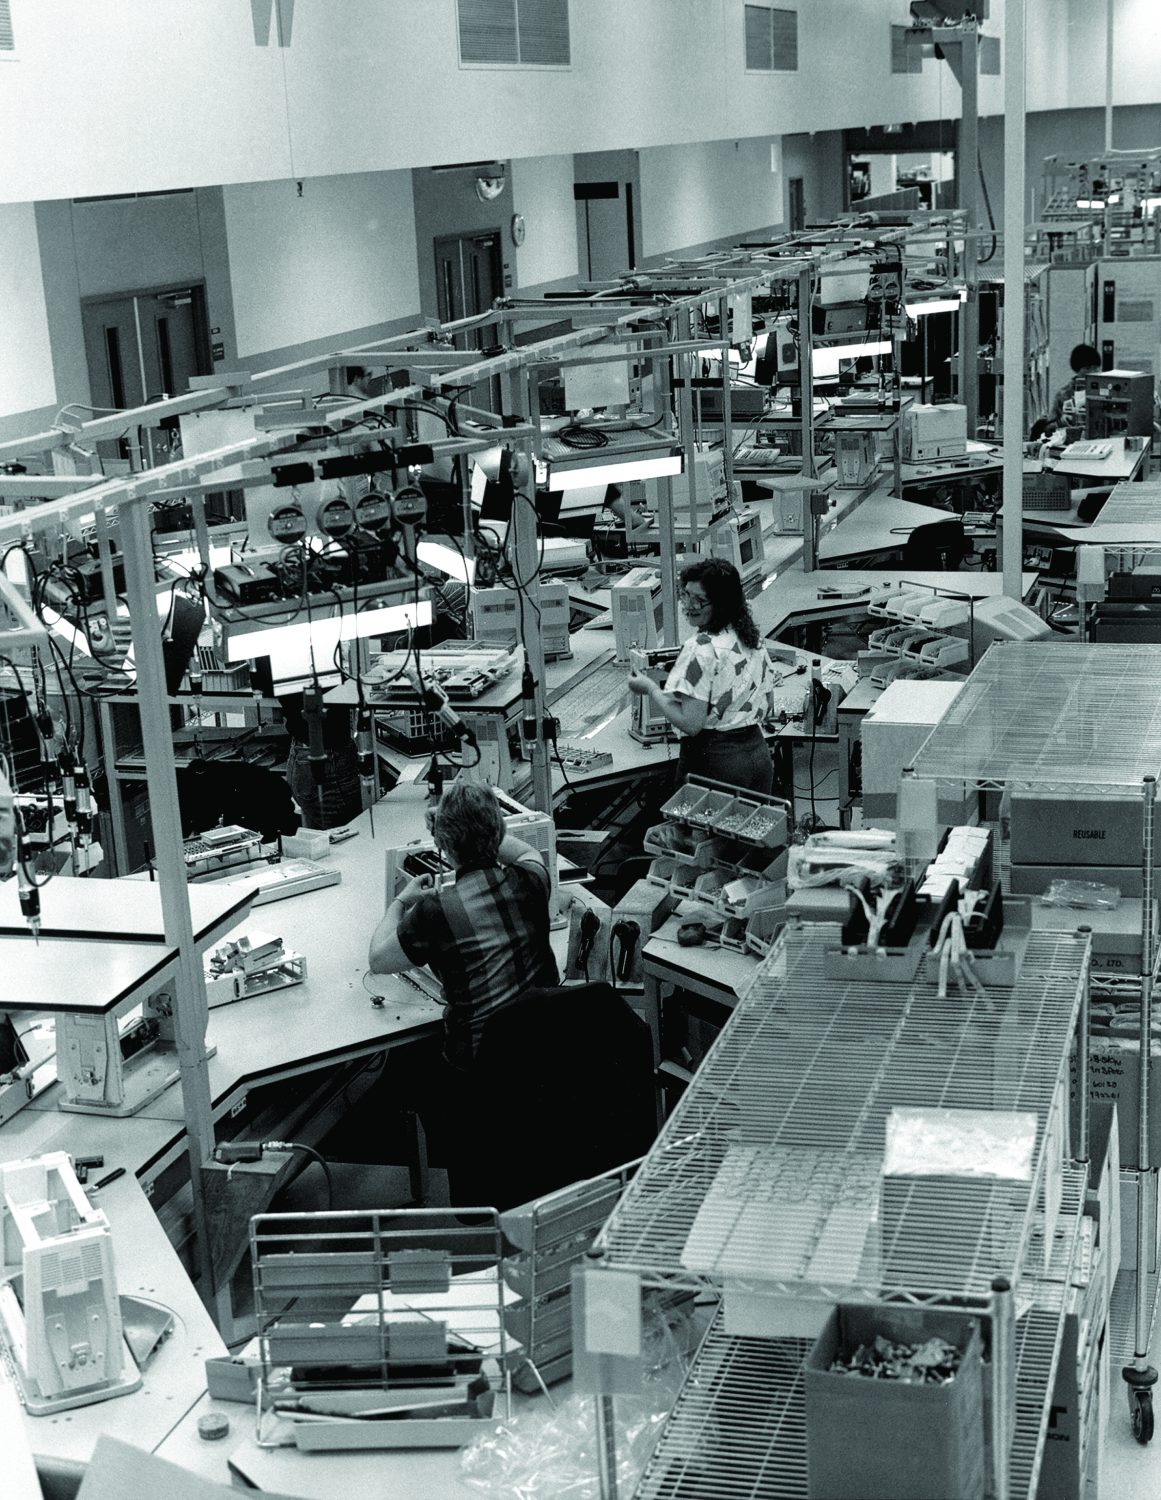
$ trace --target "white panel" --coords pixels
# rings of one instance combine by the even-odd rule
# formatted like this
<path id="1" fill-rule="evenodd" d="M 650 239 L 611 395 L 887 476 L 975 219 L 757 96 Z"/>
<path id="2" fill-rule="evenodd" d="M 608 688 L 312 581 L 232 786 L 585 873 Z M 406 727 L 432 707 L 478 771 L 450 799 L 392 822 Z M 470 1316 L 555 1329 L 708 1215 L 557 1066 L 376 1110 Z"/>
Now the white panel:
<path id="1" fill-rule="evenodd" d="M 575 203 L 573 197 L 573 159 L 571 155 L 516 159 L 510 166 L 514 210 L 525 217 L 526 237 L 516 256 L 519 286 L 525 288 L 576 276 L 579 270 Z"/>
<path id="2" fill-rule="evenodd" d="M 57 400 L 34 208 L 32 204 L 0 204 L 0 350 L 0 416 L 11 415 L 54 404 Z"/>
<path id="3" fill-rule="evenodd" d="M 238 354 L 243 357 L 331 336 L 417 313 L 420 305 L 411 178 L 407 172 L 391 172 L 307 180 L 301 199 L 293 182 L 261 183 L 226 187 L 224 196 Z"/>
<path id="4" fill-rule="evenodd" d="M 651 148 L 640 153 L 643 253 L 646 258 L 783 221 L 781 179 L 771 171 L 770 138 L 760 137 L 752 139 L 716 141 L 684 146 Z"/>

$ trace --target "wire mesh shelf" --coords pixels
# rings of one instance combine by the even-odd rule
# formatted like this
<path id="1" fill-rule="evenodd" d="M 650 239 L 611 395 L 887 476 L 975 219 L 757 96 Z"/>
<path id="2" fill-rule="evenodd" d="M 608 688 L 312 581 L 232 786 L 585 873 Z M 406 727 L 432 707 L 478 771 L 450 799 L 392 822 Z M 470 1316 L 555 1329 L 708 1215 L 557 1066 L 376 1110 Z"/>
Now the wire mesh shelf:
<path id="1" fill-rule="evenodd" d="M 812 1340 L 732 1337 L 725 1332 L 723 1312 L 718 1310 L 634 1494 L 636 1500 L 763 1500 L 807 1494 L 806 1430 L 802 1368 Z M 1085 1174 L 1080 1169 L 1066 1171 L 1060 1223 L 1048 1271 L 1043 1279 L 1027 1278 L 1037 1300 L 1017 1323 L 1015 1426 L 1009 1463 L 1011 1500 L 1035 1496 L 1048 1415 L 1060 1351 L 1066 1288 L 1072 1274 L 1081 1219 Z"/>
<path id="2" fill-rule="evenodd" d="M 727 1277 L 757 1280 L 797 1296 L 906 1295 L 918 1300 L 986 1296 L 996 1273 L 1015 1277 L 1032 1229 L 1041 1184 L 962 1178 L 880 1180 L 887 1120 L 895 1106 L 1035 1112 L 1041 1148 L 1054 1095 L 1062 1081 L 1081 996 L 1087 941 L 1069 934 L 1033 933 L 1020 977 L 1010 990 L 940 1000 L 935 984 L 842 982 L 824 974 L 825 937 L 817 928 L 787 934 L 782 978 L 778 948 L 763 965 L 596 1242 L 608 1265 L 637 1271 L 645 1280 L 714 1286 Z"/>
<path id="3" fill-rule="evenodd" d="M 1154 478 L 1149 480 L 1119 483 L 1113 489 L 1106 504 L 1101 508 L 1100 521 L 1102 527 L 1108 524 L 1134 525 L 1141 523 L 1148 527 L 1149 534 L 1155 534 L 1158 515 L 1161 511 L 1161 479 Z"/>
<path id="4" fill-rule="evenodd" d="M 1107 1335 L 1112 1366 L 1132 1363 L 1135 1355 L 1135 1326 L 1137 1299 L 1140 1294 L 1139 1275 L 1135 1268 L 1126 1268 L 1117 1273 L 1110 1302 Z M 1158 1291 L 1161 1279 L 1156 1271 L 1147 1272 L 1144 1292 L 1150 1345 L 1158 1304 Z"/>
<path id="5" fill-rule="evenodd" d="M 1052 643 L 1007 643 L 990 647 L 915 757 L 912 766 L 920 778 L 998 786 L 1029 785 L 1090 790 L 1140 789 L 1143 778 L 1161 771 L 1161 645 L 1103 646 L 1070 642 Z"/>

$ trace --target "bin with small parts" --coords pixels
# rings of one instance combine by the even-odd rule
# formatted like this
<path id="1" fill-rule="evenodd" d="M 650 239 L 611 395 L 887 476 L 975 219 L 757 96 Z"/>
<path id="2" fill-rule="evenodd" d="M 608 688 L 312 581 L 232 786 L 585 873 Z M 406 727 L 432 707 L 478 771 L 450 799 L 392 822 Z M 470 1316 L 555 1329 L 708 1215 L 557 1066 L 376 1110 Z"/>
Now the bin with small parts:
<path id="1" fill-rule="evenodd" d="M 954 1310 L 886 1305 L 841 1304 L 833 1310 L 804 1365 L 805 1408 L 810 1500 L 983 1500 L 985 1486 L 980 1327 L 976 1320 Z"/>

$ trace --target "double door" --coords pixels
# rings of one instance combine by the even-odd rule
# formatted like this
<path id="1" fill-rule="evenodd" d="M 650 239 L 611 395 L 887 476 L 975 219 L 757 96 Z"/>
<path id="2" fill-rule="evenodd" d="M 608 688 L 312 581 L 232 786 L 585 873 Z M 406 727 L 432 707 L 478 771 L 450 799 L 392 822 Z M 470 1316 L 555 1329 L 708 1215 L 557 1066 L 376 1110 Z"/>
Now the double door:
<path id="1" fill-rule="evenodd" d="M 96 407 L 111 410 L 131 409 L 161 398 L 186 392 L 190 376 L 212 373 L 203 284 L 199 283 L 85 300 L 82 304 L 82 320 L 92 402 Z M 165 460 L 166 436 L 149 432 L 144 453 L 134 453 L 128 437 L 99 445 L 104 459 L 127 461 L 135 468 Z"/>

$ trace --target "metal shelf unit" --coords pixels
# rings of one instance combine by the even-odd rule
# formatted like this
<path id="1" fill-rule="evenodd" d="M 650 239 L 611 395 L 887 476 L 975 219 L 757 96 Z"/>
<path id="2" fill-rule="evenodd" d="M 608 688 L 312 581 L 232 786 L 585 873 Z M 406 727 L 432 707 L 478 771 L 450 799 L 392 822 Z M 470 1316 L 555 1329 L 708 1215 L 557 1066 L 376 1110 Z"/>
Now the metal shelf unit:
<path id="1" fill-rule="evenodd" d="M 1033 933 L 1015 986 L 978 996 L 943 998 L 925 978 L 898 984 L 837 980 L 827 973 L 823 929 L 790 929 L 766 959 L 595 1244 L 606 1268 L 636 1272 L 643 1283 L 715 1290 L 735 1277 L 775 1294 L 822 1301 L 859 1300 L 990 1305 L 994 1277 L 1007 1276 L 1025 1313 L 1016 1324 L 1015 1433 L 1008 1470 L 1007 1496 L 1034 1496 L 1082 1213 L 1085 1173 L 1065 1169 L 1050 1256 L 1044 1246 L 1049 1128 L 1054 1099 L 1065 1084 L 1070 1046 L 1086 997 L 1090 944 L 1080 935 Z M 810 1341 L 728 1336 L 718 1312 L 636 1492 L 638 1498 L 803 1495 L 806 1485 L 805 1427 L 800 1369 Z M 933 1178 L 879 1194 L 887 1114 L 899 1106 L 1031 1111 L 1038 1117 L 1036 1170 L 1030 1183 Z"/>
<path id="2" fill-rule="evenodd" d="M 914 759 L 912 770 L 916 778 L 986 791 L 1013 790 L 1141 798 L 1140 968 L 1136 980 L 1139 997 L 1139 1036 L 1149 1037 L 1156 962 L 1154 928 L 1156 778 L 1161 771 L 1161 645 L 1109 645 L 1063 642 L 1047 646 L 1013 642 L 991 647 Z M 1117 1278 L 1108 1333 L 1112 1359 L 1122 1362 L 1134 1433 L 1143 1444 L 1153 1437 L 1152 1388 L 1158 1378 L 1148 1359 L 1157 1302 L 1156 1277 L 1124 1269 Z M 1152 1171 L 1149 1148 L 1150 1046 L 1139 1046 L 1137 1141 L 1124 1146 L 1137 1157 L 1131 1164 L 1141 1175 Z M 1157 1246 L 1157 1226 L 1148 1222 L 1148 1192 L 1138 1192 L 1137 1267 L 1147 1267 Z M 1079 1097 L 1083 1135 L 1088 1100 L 1082 1088 Z"/>

